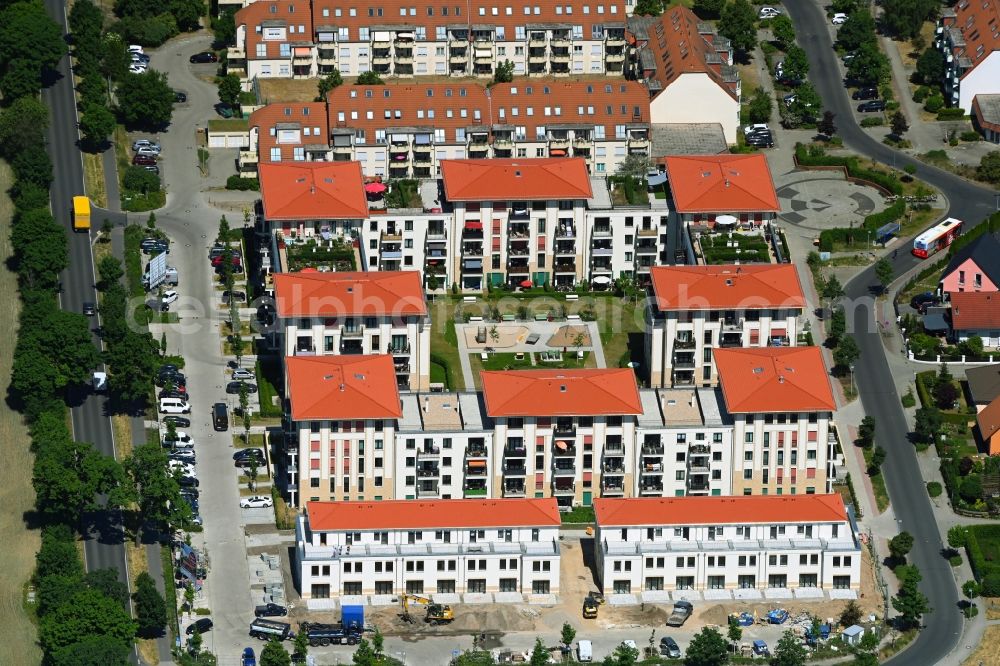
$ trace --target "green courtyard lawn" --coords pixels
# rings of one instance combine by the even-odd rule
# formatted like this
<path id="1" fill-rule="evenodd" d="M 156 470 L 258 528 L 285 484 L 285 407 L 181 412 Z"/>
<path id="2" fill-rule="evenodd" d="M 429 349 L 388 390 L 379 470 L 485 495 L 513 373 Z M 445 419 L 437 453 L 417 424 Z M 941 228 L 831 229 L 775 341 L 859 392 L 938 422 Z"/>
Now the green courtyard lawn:
<path id="1" fill-rule="evenodd" d="M 572 369 L 596 367 L 591 352 L 584 351 L 582 360 L 577 358 L 576 351 L 571 350 L 562 355 L 562 360 L 557 362 L 544 362 L 540 360 L 541 353 L 537 352 L 524 353 L 521 359 L 517 358 L 518 354 L 507 352 L 489 353 L 486 361 L 482 360 L 479 354 L 470 354 L 470 362 L 477 391 L 481 388 L 479 374 L 483 370 L 494 371 L 498 370 L 549 369 Z"/>

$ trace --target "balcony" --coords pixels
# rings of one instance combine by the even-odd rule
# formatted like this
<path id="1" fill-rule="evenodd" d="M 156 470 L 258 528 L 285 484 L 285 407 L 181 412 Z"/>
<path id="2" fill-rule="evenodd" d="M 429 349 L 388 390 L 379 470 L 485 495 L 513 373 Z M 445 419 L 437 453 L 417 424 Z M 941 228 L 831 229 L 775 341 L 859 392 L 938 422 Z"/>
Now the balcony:
<path id="1" fill-rule="evenodd" d="M 529 64 L 542 65 L 547 61 L 547 56 L 544 51 L 539 54 L 529 54 L 528 59 Z"/>
<path id="2" fill-rule="evenodd" d="M 711 447 L 707 445 L 703 444 L 692 444 L 689 448 L 689 453 L 692 455 L 709 455 L 711 452 Z"/>
<path id="3" fill-rule="evenodd" d="M 235 60 L 245 60 L 246 56 L 245 49 L 237 47 L 229 47 L 227 50 L 227 61 L 231 62 Z"/>
<path id="4" fill-rule="evenodd" d="M 618 457 L 624 455 L 624 444 L 620 441 L 606 441 L 604 448 L 605 455 Z"/>
<path id="5" fill-rule="evenodd" d="M 488 490 L 484 482 L 481 484 L 474 481 L 467 482 L 463 487 L 463 495 L 465 498 L 486 497 L 488 493 Z"/>
<path id="6" fill-rule="evenodd" d="M 655 496 L 662 495 L 664 486 L 661 481 L 660 483 L 640 483 L 640 496 Z"/>
<path id="7" fill-rule="evenodd" d="M 487 477 L 487 471 L 486 462 L 482 460 L 467 461 L 466 470 L 466 477 Z"/>
<path id="8" fill-rule="evenodd" d="M 379 65 L 388 66 L 391 62 L 391 57 L 388 52 L 383 53 L 373 53 L 371 60 L 373 65 Z"/>
<path id="9" fill-rule="evenodd" d="M 710 487 L 708 483 L 689 483 L 687 488 L 688 490 L 688 494 L 695 495 L 702 495 L 706 494 L 710 491 Z"/>
<path id="10" fill-rule="evenodd" d="M 503 492 L 504 497 L 524 497 L 526 493 L 523 481 L 520 483 L 512 483 L 504 481 Z"/>
<path id="11" fill-rule="evenodd" d="M 363 337 L 364 333 L 364 327 L 345 327 L 341 329 L 341 334 L 342 338 L 359 338 Z"/>
<path id="12" fill-rule="evenodd" d="M 557 422 L 553 429 L 554 436 L 558 438 L 575 438 L 576 434 L 576 426 L 571 422 Z"/>
<path id="13" fill-rule="evenodd" d="M 672 367 L 680 369 L 684 368 L 691 369 L 695 368 L 695 362 L 694 355 L 689 353 L 685 353 L 683 354 L 676 354 L 672 360 Z"/>
<path id="14" fill-rule="evenodd" d="M 468 62 L 468 52 L 464 49 L 459 50 L 455 50 L 449 53 L 449 62 L 456 64 L 464 64 Z"/>
<path id="15" fill-rule="evenodd" d="M 400 243 L 402 240 L 402 233 L 394 230 L 387 230 L 389 231 L 382 232 L 380 238 L 383 243 Z"/>
<path id="16" fill-rule="evenodd" d="M 674 350 L 683 349 L 694 349 L 696 346 L 693 338 L 689 337 L 677 337 L 674 342 Z M 691 335 L 689 331 L 684 332 L 689 335 Z"/>
<path id="17" fill-rule="evenodd" d="M 620 63 L 624 61 L 625 55 L 623 51 L 615 51 L 613 52 L 606 52 L 605 57 L 606 61 L 610 63 Z"/>
<path id="18" fill-rule="evenodd" d="M 649 148 L 649 139 L 645 137 L 630 137 L 628 140 L 628 146 L 631 148 Z"/>
<path id="19" fill-rule="evenodd" d="M 639 467 L 639 472 L 641 476 L 653 475 L 660 476 L 664 471 L 664 465 L 660 462 L 661 458 L 649 458 L 643 460 Z"/>
<path id="20" fill-rule="evenodd" d="M 641 237 L 656 236 L 658 235 L 658 229 L 655 227 L 642 227 L 637 230 L 637 235 Z"/>
<path id="21" fill-rule="evenodd" d="M 575 476 L 576 472 L 575 464 L 571 461 L 558 462 L 553 465 L 553 475 L 557 477 L 564 476 Z"/>
<path id="22" fill-rule="evenodd" d="M 398 64 L 412 64 L 414 60 L 413 52 L 411 48 L 410 50 L 406 51 L 397 51 L 395 59 Z"/>
<path id="23" fill-rule="evenodd" d="M 547 45 L 547 40 L 544 33 L 534 33 L 529 36 L 528 44 L 529 48 L 543 48 Z"/>
<path id="24" fill-rule="evenodd" d="M 619 479 L 602 479 L 600 488 L 603 496 L 620 496 L 624 495 L 624 482 Z"/>
<path id="25" fill-rule="evenodd" d="M 522 444 L 516 444 L 508 443 L 503 452 L 506 459 L 507 458 L 525 458 L 527 454 L 527 448 Z"/>
<path id="26" fill-rule="evenodd" d="M 571 40 L 569 36 L 561 35 L 553 35 L 549 41 L 549 45 L 554 48 L 567 49 L 567 57 L 568 55 L 568 50 L 571 45 Z"/>
<path id="27" fill-rule="evenodd" d="M 466 448 L 466 456 L 469 458 L 486 458 L 488 455 L 488 451 L 484 441 L 470 441 Z"/>
<path id="28" fill-rule="evenodd" d="M 518 462 L 506 462 L 503 466 L 503 473 L 507 476 L 526 476 L 527 472 L 527 468 L 523 461 Z"/>
<path id="29" fill-rule="evenodd" d="M 251 165 L 256 165 L 259 160 L 258 153 L 255 151 L 241 151 L 239 153 L 239 164 L 241 168 Z"/>
<path id="30" fill-rule="evenodd" d="M 473 155 L 477 155 L 481 157 L 487 155 L 489 151 L 489 143 L 485 142 L 474 142 L 469 144 L 468 149 L 470 157 Z"/>
<path id="31" fill-rule="evenodd" d="M 740 318 L 727 318 L 722 320 L 722 330 L 725 332 L 738 332 L 742 333 L 744 326 L 744 319 Z"/>
<path id="32" fill-rule="evenodd" d="M 593 141 L 590 137 L 578 137 L 573 138 L 573 146 L 578 149 L 583 148 L 588 148 L 592 147 Z"/>
<path id="33" fill-rule="evenodd" d="M 416 491 L 417 497 L 436 497 L 440 495 L 440 488 L 438 482 L 434 481 L 432 482 L 422 482 L 418 484 Z"/>
<path id="34" fill-rule="evenodd" d="M 548 138 L 549 148 L 552 149 L 567 149 L 570 147 L 571 141 L 568 137 L 555 137 L 551 136 Z"/>
<path id="35" fill-rule="evenodd" d="M 624 47 L 626 44 L 626 42 L 624 34 L 608 34 L 605 43 L 607 47 Z"/>
<path id="36" fill-rule="evenodd" d="M 664 445 L 661 443 L 654 443 L 644 443 L 641 448 L 641 455 L 664 455 Z"/>
<path id="37" fill-rule="evenodd" d="M 571 482 L 567 483 L 563 483 L 553 480 L 552 489 L 553 494 L 559 496 L 571 495 L 575 494 L 575 483 Z"/>
<path id="38" fill-rule="evenodd" d="M 318 62 L 321 64 L 335 64 L 337 57 L 336 49 L 330 48 L 319 47 L 317 52 Z"/>
<path id="39" fill-rule="evenodd" d="M 439 457 L 441 451 L 440 447 L 434 445 L 427 444 L 417 449 L 417 458 Z"/>
<path id="40" fill-rule="evenodd" d="M 553 63 L 568 63 L 570 59 L 570 54 L 567 52 L 559 52 L 553 51 L 550 56 L 549 60 Z"/>
<path id="41" fill-rule="evenodd" d="M 436 477 L 440 475 L 440 468 L 435 465 L 431 466 L 421 466 L 416 469 L 416 474 L 418 478 L 423 478 Z"/>
<path id="42" fill-rule="evenodd" d="M 640 241 L 636 246 L 636 254 L 657 254 L 659 249 L 655 242 L 644 241 Z"/>
<path id="43" fill-rule="evenodd" d="M 620 458 L 618 459 L 605 460 L 602 466 L 602 471 L 607 475 L 619 476 L 624 475 L 625 469 L 623 461 Z"/>
<path id="44" fill-rule="evenodd" d="M 450 48 L 466 48 L 469 46 L 469 42 L 467 36 L 454 34 L 449 37 L 448 44 Z"/>
<path id="45" fill-rule="evenodd" d="M 708 475 L 710 472 L 709 464 L 707 456 L 689 459 L 688 463 L 688 470 L 691 475 Z"/>
<path id="46" fill-rule="evenodd" d="M 576 267 L 575 263 L 571 262 L 559 262 L 554 265 L 554 270 L 553 268 L 555 274 L 576 274 Z"/>

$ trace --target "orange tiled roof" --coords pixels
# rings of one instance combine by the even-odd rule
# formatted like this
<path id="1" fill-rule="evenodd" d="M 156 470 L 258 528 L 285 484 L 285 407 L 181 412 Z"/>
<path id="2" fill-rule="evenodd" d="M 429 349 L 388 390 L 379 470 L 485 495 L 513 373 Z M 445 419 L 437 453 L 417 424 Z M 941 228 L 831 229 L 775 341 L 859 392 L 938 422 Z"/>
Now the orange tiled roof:
<path id="1" fill-rule="evenodd" d="M 364 191 L 364 180 L 359 162 L 303 162 L 286 163 L 264 163 L 259 165 L 259 175 L 265 220 L 365 219 L 368 215 L 367 200 Z"/>
<path id="2" fill-rule="evenodd" d="M 385 271 L 381 272 L 342 272 L 274 273 L 275 302 L 279 317 L 410 316 L 426 316 L 427 310 L 419 271 Z"/>
<path id="3" fill-rule="evenodd" d="M 435 41 L 437 26 L 467 30 L 471 24 L 474 31 L 479 26 L 503 26 L 506 32 L 503 41 L 515 41 L 516 26 L 547 24 L 583 25 L 584 38 L 589 39 L 594 25 L 621 26 L 626 16 L 624 3 L 614 0 L 603 0 L 589 7 L 590 13 L 585 15 L 579 6 L 569 8 L 577 10 L 570 14 L 563 13 L 564 3 L 552 0 L 535 0 L 503 4 L 489 3 L 443 2 L 439 3 L 385 2 L 359 8 L 357 4 L 338 0 L 315 0 L 314 20 L 317 27 L 325 25 L 348 29 L 348 41 L 359 41 L 360 28 L 367 27 L 373 32 L 377 30 L 412 30 L 422 26 L 426 31 L 426 39 L 416 41 Z M 531 9 L 531 14 L 526 14 L 525 9 Z M 350 12 L 356 8 L 355 15 Z"/>
<path id="4" fill-rule="evenodd" d="M 632 17 L 632 21 L 647 23 L 648 39 L 639 39 L 633 35 L 633 41 L 644 43 L 656 66 L 651 76 L 665 89 L 684 73 L 705 73 L 736 100 L 736 85 L 723 80 L 721 62 L 715 62 L 717 49 L 709 40 L 714 35 L 702 35 L 699 29 L 700 19 L 689 9 L 679 5 L 666 10 L 658 19 L 644 20 L 640 17 Z"/>
<path id="5" fill-rule="evenodd" d="M 481 371 L 482 389 L 488 415 L 492 417 L 629 415 L 643 413 L 634 372 L 629 368 L 619 369 Z"/>
<path id="6" fill-rule="evenodd" d="M 418 500 L 395 500 L 372 502 L 307 502 L 309 526 L 312 531 L 362 530 L 405 530 L 450 528 L 454 529 L 502 527 L 552 527 L 562 524 L 555 498 L 508 499 L 460 499 L 424 501 Z"/>
<path id="7" fill-rule="evenodd" d="M 821 350 L 817 347 L 754 347 L 750 348 L 715 348 L 713 353 L 727 410 L 732 413 L 759 413 L 833 411 L 836 407 Z"/>
<path id="8" fill-rule="evenodd" d="M 286 356 L 286 364 L 292 420 L 318 420 L 397 419 L 402 414 L 392 356 L 387 355 L 328 355 L 324 356 Z"/>
<path id="9" fill-rule="evenodd" d="M 973 65 L 962 74 L 962 79 L 979 64 L 995 51 L 1000 50 L 1000 0 L 960 0 L 954 7 L 956 14 L 954 26 L 960 29 L 966 45 L 955 50 L 954 57 L 967 57 Z"/>
<path id="10" fill-rule="evenodd" d="M 752 309 L 775 308 L 804 308 L 805 299 L 795 266 L 790 264 L 751 264 L 747 265 L 700 265 L 654 266 L 650 272 L 657 309 L 664 310 Z"/>
<path id="11" fill-rule="evenodd" d="M 632 498 L 626 499 L 598 498 L 593 501 L 598 527 L 652 526 L 657 525 L 720 525 L 843 522 L 847 520 L 846 509 L 840 494 L 813 494 L 809 495 L 774 496 L 697 497 Z"/>
<path id="12" fill-rule="evenodd" d="M 994 455 L 1000 454 L 1000 437 L 995 443 L 993 438 L 1000 429 L 1000 397 L 998 397 L 977 414 L 977 424 L 979 428 L 981 439 L 985 442 L 989 442 L 990 447 L 989 454 Z"/>
<path id="13" fill-rule="evenodd" d="M 687 156 L 669 156 L 664 159 L 669 184 L 676 209 L 681 213 L 781 212 L 766 158 L 763 154 L 730 154 L 726 155 Z"/>
<path id="14" fill-rule="evenodd" d="M 290 162 L 294 160 L 294 149 L 310 145 L 329 146 L 329 127 L 325 102 L 295 103 L 285 102 L 270 104 L 260 108 L 252 113 L 249 119 L 249 128 L 257 130 L 256 148 L 260 162 L 270 162 L 275 161 Z M 300 129 L 300 143 L 279 143 L 276 130 L 280 126 Z M 280 152 L 280 160 L 271 160 L 271 148 L 278 148 Z M 275 135 L 270 134 L 275 129 Z M 308 129 L 309 135 L 305 134 Z"/>
<path id="15" fill-rule="evenodd" d="M 442 160 L 440 164 L 445 194 L 448 201 L 474 201 L 515 199 L 530 200 L 588 199 L 593 195 L 585 162 L 582 158 L 516 158 L 509 159 Z"/>
<path id="16" fill-rule="evenodd" d="M 957 331 L 963 331 L 993 329 L 1000 329 L 1000 294 L 993 292 L 950 292 L 952 328 Z"/>
<path id="17" fill-rule="evenodd" d="M 242 25 L 246 25 L 245 50 L 247 61 L 262 60 L 285 59 L 290 62 L 290 56 L 281 56 L 280 44 L 300 44 L 311 47 L 314 35 L 310 0 L 286 0 L 278 2 L 264 0 L 259 2 L 254 2 L 238 10 L 234 18 L 237 28 Z M 264 31 L 257 32 L 258 25 L 265 29 L 269 27 L 285 27 L 285 39 L 265 39 Z M 266 44 L 266 55 L 257 56 L 257 44 Z"/>

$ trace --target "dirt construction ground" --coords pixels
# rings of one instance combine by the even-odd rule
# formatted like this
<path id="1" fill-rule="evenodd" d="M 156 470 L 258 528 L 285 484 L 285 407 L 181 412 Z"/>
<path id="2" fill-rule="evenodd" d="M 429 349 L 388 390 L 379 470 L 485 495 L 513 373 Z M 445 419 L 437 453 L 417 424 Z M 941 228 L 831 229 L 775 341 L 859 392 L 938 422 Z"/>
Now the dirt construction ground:
<path id="1" fill-rule="evenodd" d="M 559 602 L 553 606 L 521 604 L 454 604 L 455 620 L 447 626 L 434 626 L 423 622 L 423 609 L 410 610 L 415 620 L 411 625 L 402 621 L 399 606 L 366 607 L 366 622 L 378 627 L 386 636 L 404 636 L 415 641 L 432 636 L 442 637 L 484 632 L 488 635 L 486 647 L 491 647 L 490 640 L 511 632 L 557 632 L 565 621 L 580 626 L 583 599 L 597 588 L 590 565 L 593 539 L 566 539 L 561 544 L 562 552 Z M 712 624 L 725 627 L 729 613 L 736 612 L 756 612 L 760 618 L 773 608 L 785 608 L 793 618 L 804 612 L 826 619 L 838 617 L 847 602 L 838 600 L 788 600 L 751 603 L 743 601 L 713 602 L 697 602 L 695 615 L 684 626 L 684 632 L 697 632 L 702 626 Z M 669 604 L 650 604 L 619 606 L 603 604 L 593 626 L 602 629 L 623 629 L 643 627 L 662 627 L 670 613 Z M 876 592 L 868 551 L 863 551 L 862 582 L 858 602 L 864 614 L 875 613 L 882 616 L 880 597 Z M 337 622 L 341 618 L 339 611 L 308 613 L 308 620 L 319 622 Z M 292 622 L 307 620 L 306 613 L 293 611 Z"/>
<path id="2" fill-rule="evenodd" d="M 14 657 L 10 664 L 36 664 L 41 662 L 41 653 L 36 644 L 36 630 L 25 614 L 22 603 L 25 583 L 31 576 L 39 543 L 38 531 L 26 530 L 23 515 L 33 508 L 34 496 L 31 480 L 33 464 L 28 433 L 20 415 L 9 409 L 5 400 L 0 405 L 0 441 L 5 442 L 6 456 L 0 470 L 0 506 L 5 507 L 0 514 L 0 541 L 4 546 L 4 565 L 0 569 L 0 624 L 3 628 L 3 653 Z M 0 162 L 0 266 L 0 314 L 7 322 L 16 321 L 19 308 L 17 278 L 6 267 L 11 251 L 9 239 L 13 207 L 6 193 L 11 185 L 11 171 L 6 163 Z M 17 337 L 9 334 L 0 337 L 0 395 L 6 395 L 11 373 L 12 356 Z"/>

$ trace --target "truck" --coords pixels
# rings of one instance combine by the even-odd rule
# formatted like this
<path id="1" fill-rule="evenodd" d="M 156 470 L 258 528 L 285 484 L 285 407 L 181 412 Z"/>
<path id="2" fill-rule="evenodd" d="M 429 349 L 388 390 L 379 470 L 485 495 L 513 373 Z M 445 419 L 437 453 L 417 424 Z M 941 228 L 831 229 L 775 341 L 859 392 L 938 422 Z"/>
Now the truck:
<path id="1" fill-rule="evenodd" d="M 91 227 L 91 208 L 89 199 L 85 196 L 73 196 L 73 231 L 88 231 Z"/>
<path id="2" fill-rule="evenodd" d="M 690 601 L 683 600 L 679 600 L 674 602 L 672 611 L 666 622 L 667 626 L 678 627 L 683 625 L 693 612 L 693 606 Z"/>
<path id="3" fill-rule="evenodd" d="M 309 643 L 313 647 L 333 645 L 357 645 L 362 638 L 362 632 L 356 629 L 326 624 L 303 623 L 299 630 L 305 633 Z"/>
<path id="4" fill-rule="evenodd" d="M 273 638 L 280 640 L 287 640 L 294 639 L 295 635 L 288 623 L 280 622 L 263 618 L 255 618 L 250 625 L 249 635 L 262 640 L 269 640 Z"/>
<path id="5" fill-rule="evenodd" d="M 151 274 L 147 264 L 147 269 L 142 278 L 143 287 L 148 291 L 152 291 L 161 285 L 172 286 L 170 287 L 178 286 L 179 282 L 179 271 L 174 267 L 167 266 L 162 274 Z"/>
<path id="6" fill-rule="evenodd" d="M 342 606 L 342 627 L 348 630 L 360 632 L 364 630 L 364 605 L 349 605 Z"/>

